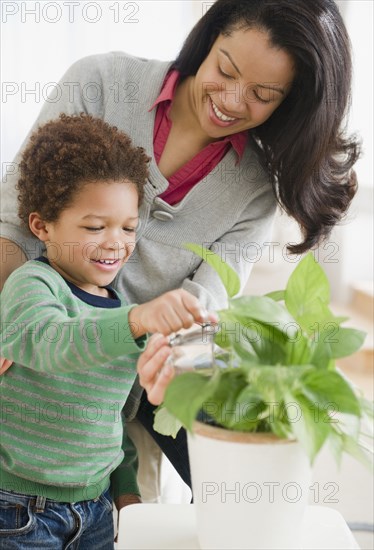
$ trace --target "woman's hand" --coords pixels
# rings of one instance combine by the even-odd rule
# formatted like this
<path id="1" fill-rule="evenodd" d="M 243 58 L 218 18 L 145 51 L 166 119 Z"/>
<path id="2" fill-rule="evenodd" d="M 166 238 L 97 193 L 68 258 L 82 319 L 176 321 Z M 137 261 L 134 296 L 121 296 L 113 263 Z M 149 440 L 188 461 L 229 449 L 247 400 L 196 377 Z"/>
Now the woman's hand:
<path id="1" fill-rule="evenodd" d="M 0 375 L 4 374 L 10 367 L 13 363 L 13 361 L 0 357 Z"/>
<path id="2" fill-rule="evenodd" d="M 174 369 L 170 363 L 166 362 L 172 351 L 169 345 L 169 338 L 160 334 L 154 334 L 150 339 L 145 350 L 140 356 L 138 360 L 137 367 L 141 386 L 146 390 L 149 402 L 154 405 L 158 405 L 162 403 L 166 389 L 174 375 Z"/>

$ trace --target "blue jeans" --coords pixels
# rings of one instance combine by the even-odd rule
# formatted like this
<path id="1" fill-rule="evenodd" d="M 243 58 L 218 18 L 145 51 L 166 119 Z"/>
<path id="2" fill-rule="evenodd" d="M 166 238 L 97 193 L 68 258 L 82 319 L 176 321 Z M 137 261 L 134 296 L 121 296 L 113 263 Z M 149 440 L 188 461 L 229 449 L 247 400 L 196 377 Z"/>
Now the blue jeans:
<path id="1" fill-rule="evenodd" d="M 114 550 L 114 530 L 113 525 L 112 502 L 108 489 L 96 499 L 72 503 L 63 503 L 43 497 L 28 496 L 11 492 L 0 490 L 0 550 Z"/>

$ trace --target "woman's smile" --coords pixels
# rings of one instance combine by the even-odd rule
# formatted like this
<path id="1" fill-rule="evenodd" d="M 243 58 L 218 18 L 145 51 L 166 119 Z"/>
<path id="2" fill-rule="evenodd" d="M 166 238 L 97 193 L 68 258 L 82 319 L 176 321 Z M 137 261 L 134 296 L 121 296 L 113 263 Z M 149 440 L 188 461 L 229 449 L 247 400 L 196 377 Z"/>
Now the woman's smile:
<path id="1" fill-rule="evenodd" d="M 210 115 L 213 122 L 223 127 L 229 126 L 235 123 L 239 120 L 241 120 L 239 118 L 230 116 L 221 111 L 218 107 L 214 102 L 211 97 L 209 97 L 210 103 L 211 112 Z"/>
<path id="2" fill-rule="evenodd" d="M 187 87 L 189 98 L 183 101 L 191 106 L 194 116 L 189 120 L 195 120 L 206 137 L 214 140 L 259 126 L 268 119 L 285 98 L 289 91 L 295 75 L 294 63 L 287 51 L 273 46 L 268 32 L 254 29 L 234 30 L 229 34 L 219 35 L 195 76 L 191 77 Z"/>

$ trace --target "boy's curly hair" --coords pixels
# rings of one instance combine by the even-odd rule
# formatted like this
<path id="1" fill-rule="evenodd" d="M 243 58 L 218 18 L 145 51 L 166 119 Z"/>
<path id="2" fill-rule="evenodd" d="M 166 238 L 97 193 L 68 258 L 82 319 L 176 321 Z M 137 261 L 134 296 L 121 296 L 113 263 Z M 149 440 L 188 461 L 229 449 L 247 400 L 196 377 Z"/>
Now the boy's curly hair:
<path id="1" fill-rule="evenodd" d="M 68 207 L 77 191 L 86 183 L 101 181 L 130 181 L 136 186 L 140 205 L 144 194 L 144 187 L 148 174 L 148 163 L 150 159 L 142 148 L 133 146 L 130 139 L 127 135 L 100 119 L 83 113 L 71 116 L 61 114 L 59 118 L 46 123 L 31 135 L 29 143 L 22 156 L 20 167 L 21 175 L 17 185 L 19 205 L 19 215 L 24 224 L 28 227 L 29 213 L 38 212 L 44 221 L 55 222 L 63 210 Z"/>

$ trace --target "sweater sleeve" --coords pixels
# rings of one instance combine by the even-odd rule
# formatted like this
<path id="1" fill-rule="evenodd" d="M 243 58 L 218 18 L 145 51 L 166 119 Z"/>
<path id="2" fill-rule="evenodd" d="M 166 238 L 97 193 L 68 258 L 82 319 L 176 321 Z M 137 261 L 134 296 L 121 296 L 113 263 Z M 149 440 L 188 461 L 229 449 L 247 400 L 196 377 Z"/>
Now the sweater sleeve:
<path id="1" fill-rule="evenodd" d="M 83 58 L 72 65 L 63 76 L 52 93 L 53 101 L 46 101 L 38 117 L 22 145 L 13 162 L 12 171 L 4 176 L 1 187 L 1 194 L 0 235 L 16 243 L 23 251 L 28 259 L 32 259 L 40 255 L 42 248 L 42 243 L 38 240 L 25 228 L 21 226 L 18 214 L 17 194 L 16 185 L 19 178 L 19 165 L 23 151 L 32 132 L 47 121 L 58 118 L 61 113 L 65 113 L 71 115 L 85 112 L 97 117 L 103 117 L 105 106 L 112 91 L 114 59 L 113 54 L 104 54 Z M 95 100 L 91 97 L 94 92 Z"/>
<path id="2" fill-rule="evenodd" d="M 55 357 L 58 357 L 58 369 L 63 372 L 86 371 L 103 366 L 122 357 L 139 353 L 145 349 L 146 337 L 134 340 L 128 320 L 128 314 L 132 306 L 107 309 L 85 307 L 81 309 L 79 302 L 72 294 L 63 280 L 53 269 L 43 265 L 39 266 L 34 262 L 29 262 L 15 271 L 7 280 L 0 298 L 1 317 L 5 322 L 1 323 L 0 339 L 2 346 L 1 355 L 26 367 L 36 370 L 49 372 L 56 369 Z"/>
<path id="3" fill-rule="evenodd" d="M 137 481 L 138 461 L 138 457 L 136 448 L 126 431 L 125 420 L 123 419 L 124 424 L 123 427 L 123 434 L 122 449 L 124 453 L 124 458 L 122 462 L 114 471 L 111 475 L 111 494 L 113 499 L 126 494 L 134 494 L 140 496 L 140 492 Z"/>

